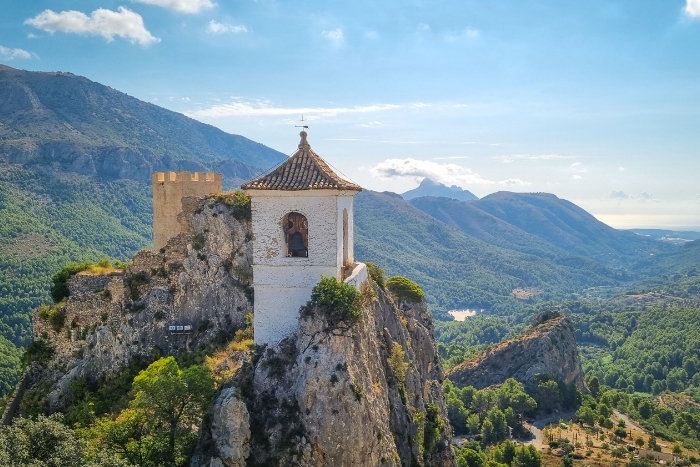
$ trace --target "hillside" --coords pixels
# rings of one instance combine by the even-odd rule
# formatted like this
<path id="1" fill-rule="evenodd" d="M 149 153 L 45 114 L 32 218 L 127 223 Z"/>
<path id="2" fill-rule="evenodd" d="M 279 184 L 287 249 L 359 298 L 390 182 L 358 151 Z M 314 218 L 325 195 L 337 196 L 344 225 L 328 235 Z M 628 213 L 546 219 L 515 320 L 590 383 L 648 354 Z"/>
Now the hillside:
<path id="1" fill-rule="evenodd" d="M 463 308 L 486 308 L 498 313 L 509 313 L 522 306 L 512 293 L 515 288 L 536 288 L 542 290 L 541 299 L 565 295 L 576 289 L 594 285 L 613 285 L 619 280 L 618 272 L 579 258 L 568 263 L 556 264 L 548 259 L 488 244 L 438 220 L 393 193 L 379 193 L 365 190 L 356 197 L 356 256 L 363 261 L 372 261 L 386 268 L 388 273 L 405 275 L 417 281 L 425 290 L 432 311 L 443 318 L 447 310 Z"/>
<path id="2" fill-rule="evenodd" d="M 592 260 L 570 252 L 555 245 L 545 239 L 527 232 L 479 208 L 479 202 L 463 202 L 452 199 L 432 197 L 422 197 L 411 200 L 411 204 L 441 221 L 487 243 L 503 248 L 541 257 L 563 266 L 578 265 L 582 268 L 601 269 L 601 265 Z"/>
<path id="3" fill-rule="evenodd" d="M 29 311 L 48 298 L 49 276 L 69 262 L 109 257 L 126 260 L 138 250 L 151 245 L 152 207 L 150 180 L 152 170 L 203 170 L 224 172 L 226 185 L 230 186 L 261 172 L 284 159 L 283 154 L 240 136 L 229 134 L 176 113 L 139 100 L 90 80 L 67 73 L 27 72 L 0 65 L 0 333 L 18 345 L 29 343 Z"/>
<path id="4" fill-rule="evenodd" d="M 637 262 L 640 258 L 666 251 L 673 251 L 673 246 L 626 231 L 617 230 L 599 221 L 585 210 L 566 200 L 561 199 L 552 194 L 542 193 L 522 193 L 498 192 L 487 196 L 475 203 L 477 208 L 498 218 L 523 231 L 540 238 L 553 245 L 574 254 L 581 255 L 607 265 L 616 267 L 629 266 Z"/>
<path id="5" fill-rule="evenodd" d="M 409 200 L 419 197 L 430 196 L 434 196 L 450 198 L 463 201 L 477 200 L 479 198 L 469 191 L 461 188 L 459 186 L 453 185 L 449 187 L 446 185 L 432 180 L 428 178 L 424 178 L 419 185 L 419 186 L 412 190 L 406 192 L 401 195 L 404 199 Z"/>
<path id="6" fill-rule="evenodd" d="M 547 375 L 557 381 L 575 385 L 583 389 L 583 375 L 574 333 L 574 326 L 570 317 L 556 313 L 541 313 L 535 320 L 525 333 L 511 340 L 505 340 L 455 367 L 447 372 L 447 377 L 459 387 L 471 385 L 479 389 L 503 383 L 507 379 L 512 377 L 524 384 L 526 388 L 533 390 L 536 386 L 536 378 L 538 374 Z"/>
<path id="7" fill-rule="evenodd" d="M 285 155 L 241 136 L 228 134 L 212 126 L 200 123 L 185 116 L 139 100 L 111 88 L 70 73 L 52 72 L 28 72 L 0 65 L 0 160 L 6 162 L 94 176 L 101 179 L 114 180 L 119 179 L 150 180 L 150 173 L 155 170 L 219 171 L 224 174 L 229 183 L 237 184 L 280 162 Z"/>

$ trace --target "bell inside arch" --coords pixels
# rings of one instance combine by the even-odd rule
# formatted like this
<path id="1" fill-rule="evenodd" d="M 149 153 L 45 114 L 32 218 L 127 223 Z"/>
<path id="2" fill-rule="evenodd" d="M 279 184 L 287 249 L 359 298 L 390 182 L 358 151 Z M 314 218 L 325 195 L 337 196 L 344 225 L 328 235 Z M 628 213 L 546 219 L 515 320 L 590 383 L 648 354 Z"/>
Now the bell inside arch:
<path id="1" fill-rule="evenodd" d="M 307 256 L 307 247 L 304 242 L 303 236 L 300 232 L 296 232 L 291 235 L 289 246 L 291 256 L 303 257 Z"/>

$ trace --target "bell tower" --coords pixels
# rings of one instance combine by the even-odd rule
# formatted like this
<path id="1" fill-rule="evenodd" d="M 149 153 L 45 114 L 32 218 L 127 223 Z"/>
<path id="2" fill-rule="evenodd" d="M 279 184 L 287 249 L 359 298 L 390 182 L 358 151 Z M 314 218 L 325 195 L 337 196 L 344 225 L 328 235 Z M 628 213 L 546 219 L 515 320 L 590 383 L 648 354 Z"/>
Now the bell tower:
<path id="1" fill-rule="evenodd" d="M 302 131 L 298 149 L 292 156 L 271 172 L 242 185 L 251 197 L 253 235 L 254 330 L 256 344 L 274 344 L 293 333 L 297 328 L 299 308 L 310 300 L 313 287 L 320 281 L 322 275 L 335 277 L 342 281 L 351 274 L 354 278 L 353 284 L 359 287 L 358 277 L 366 277 L 366 266 L 355 263 L 353 256 L 354 196 L 361 191 L 361 187 L 338 176 L 309 146 L 306 131 Z"/>

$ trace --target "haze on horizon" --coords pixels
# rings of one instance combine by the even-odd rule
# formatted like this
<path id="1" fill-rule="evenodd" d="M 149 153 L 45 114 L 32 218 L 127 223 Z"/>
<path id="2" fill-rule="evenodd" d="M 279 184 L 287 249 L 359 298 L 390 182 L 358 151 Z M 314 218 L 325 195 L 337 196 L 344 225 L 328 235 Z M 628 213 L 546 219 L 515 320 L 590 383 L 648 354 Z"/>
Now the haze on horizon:
<path id="1" fill-rule="evenodd" d="M 700 0 L 559 2 L 552 0 L 523 2 L 499 0 L 488 2 L 466 1 L 308 2 L 180 0 L 43 0 L 20 2 L 2 1 L 0 63 L 27 70 L 72 72 L 290 154 L 298 142 L 296 125 L 302 113 L 311 126 L 309 140 L 316 151 L 349 178 L 372 190 L 403 192 L 416 186 L 423 176 L 465 188 L 481 197 L 498 190 L 550 192 L 576 203 L 614 227 L 700 229 Z"/>

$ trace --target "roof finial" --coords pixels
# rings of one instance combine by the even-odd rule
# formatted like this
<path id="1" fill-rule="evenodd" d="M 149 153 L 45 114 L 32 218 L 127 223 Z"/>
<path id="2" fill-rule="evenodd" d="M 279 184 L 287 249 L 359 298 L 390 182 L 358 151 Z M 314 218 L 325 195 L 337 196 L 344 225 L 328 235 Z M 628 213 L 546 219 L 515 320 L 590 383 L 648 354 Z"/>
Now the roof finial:
<path id="1" fill-rule="evenodd" d="M 302 114 L 302 116 L 300 121 L 302 125 L 295 125 L 295 127 L 302 128 L 302 130 L 300 133 L 301 139 L 300 143 L 298 147 L 300 149 L 309 148 L 310 146 L 306 140 L 307 134 L 305 130 L 309 128 L 309 126 L 308 125 L 304 125 L 305 120 Z"/>

